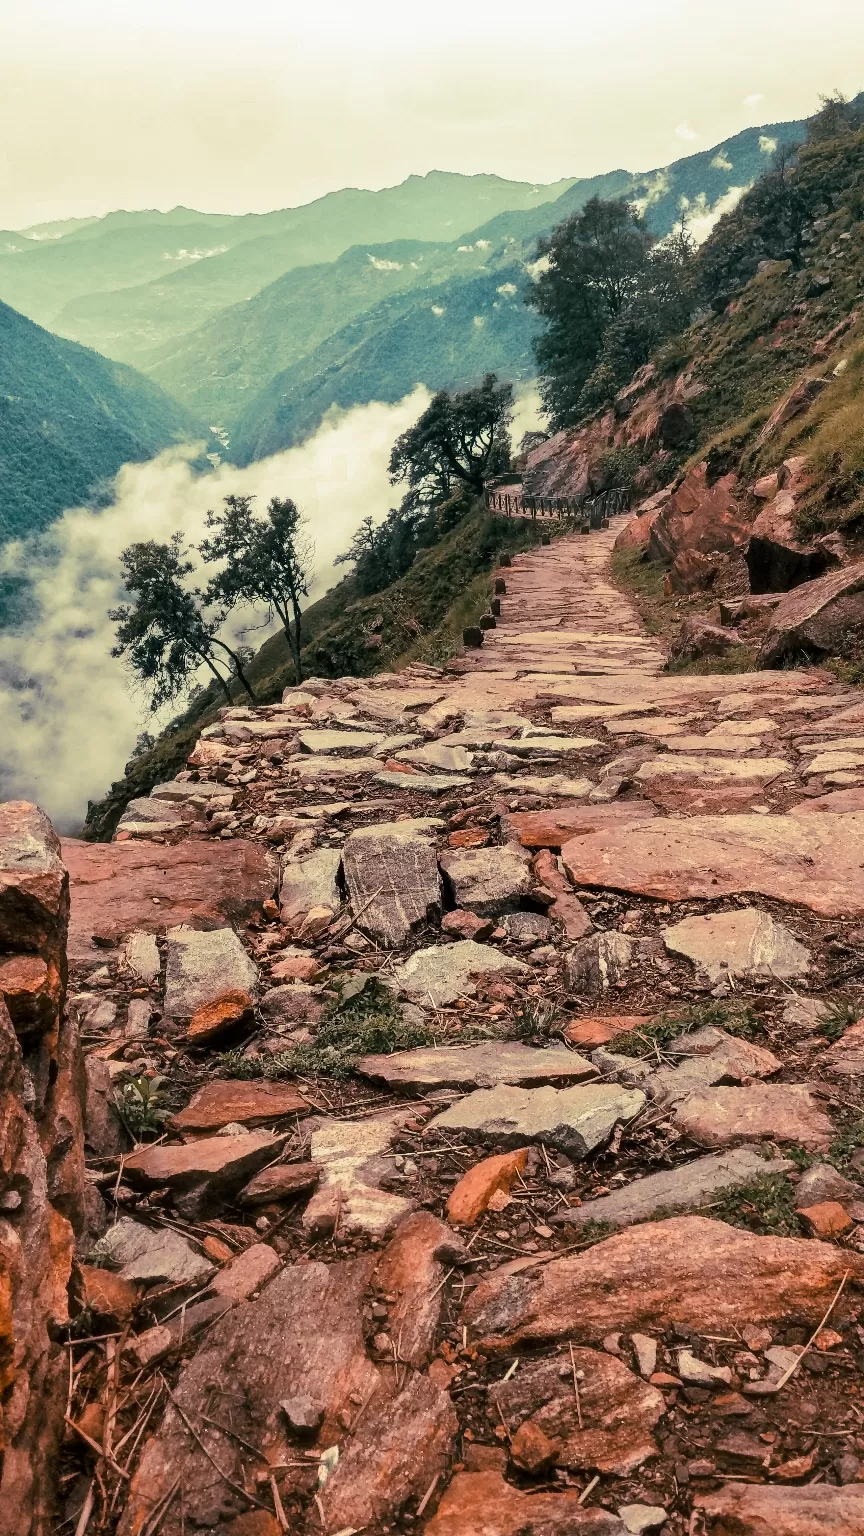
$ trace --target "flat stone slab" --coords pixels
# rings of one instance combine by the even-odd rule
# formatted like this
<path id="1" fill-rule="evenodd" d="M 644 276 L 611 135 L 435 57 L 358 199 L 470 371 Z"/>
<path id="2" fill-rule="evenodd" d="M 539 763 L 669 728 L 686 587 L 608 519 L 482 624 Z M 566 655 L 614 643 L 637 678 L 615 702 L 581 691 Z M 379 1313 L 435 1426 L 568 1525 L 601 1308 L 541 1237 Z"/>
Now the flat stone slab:
<path id="1" fill-rule="evenodd" d="M 536 775 L 515 776 L 496 772 L 491 780 L 496 788 L 525 794 L 529 793 L 551 798 L 578 799 L 587 797 L 595 786 L 590 779 L 571 779 L 563 775 L 554 775 L 547 777 Z"/>
<path id="2" fill-rule="evenodd" d="M 432 741 L 420 747 L 398 751 L 399 760 L 448 773 L 463 773 L 469 771 L 473 764 L 473 753 L 465 750 L 464 744 L 446 744 L 440 741 Z"/>
<path id="3" fill-rule="evenodd" d="M 375 773 L 375 782 L 386 788 L 437 795 L 444 794 L 451 791 L 470 788 L 471 780 L 463 776 L 436 774 L 405 774 L 389 770 Z M 380 764 L 376 762 L 375 769 L 380 768 Z"/>
<path id="4" fill-rule="evenodd" d="M 411 1110 L 391 1110 L 359 1121 L 345 1121 L 327 1118 L 318 1123 L 310 1138 L 310 1158 L 320 1169 L 320 1185 L 304 1211 L 303 1222 L 308 1232 L 327 1233 L 338 1227 L 342 1233 L 360 1232 L 370 1236 L 384 1236 L 413 1209 L 413 1201 L 379 1188 L 380 1180 L 396 1172 L 396 1163 L 387 1155 L 393 1141 L 411 1115 Z"/>
<path id="5" fill-rule="evenodd" d="M 695 1505 L 704 1514 L 707 1533 L 735 1532 L 735 1536 L 807 1536 L 857 1536 L 864 1531 L 864 1487 L 859 1483 L 840 1486 L 811 1483 L 805 1486 L 760 1486 L 729 1482 L 719 1491 L 696 1495 Z"/>
<path id="6" fill-rule="evenodd" d="M 258 969 L 232 928 L 226 927 L 204 931 L 182 925 L 168 930 L 164 1009 L 167 1016 L 173 1019 L 189 1019 L 200 1007 L 214 1002 L 229 992 L 254 993 L 258 980 Z"/>
<path id="7" fill-rule="evenodd" d="M 663 778 L 702 778 L 715 781 L 730 780 L 755 782 L 763 785 L 793 768 L 788 761 L 778 758 L 742 758 L 734 760 L 721 757 L 679 754 L 671 752 L 651 759 L 636 770 L 635 779 L 644 783 Z"/>
<path id="8" fill-rule="evenodd" d="M 611 826 L 626 824 L 632 821 L 651 819 L 657 815 L 657 810 L 652 801 L 633 800 L 599 806 L 563 805 L 544 810 L 510 813 L 502 819 L 503 830 L 508 839 L 518 840 L 523 847 L 559 849 L 573 837 L 584 836 Z"/>
<path id="9" fill-rule="evenodd" d="M 391 978 L 382 977 L 385 983 L 404 993 L 412 1001 L 431 1007 L 445 1006 L 460 997 L 475 996 L 477 976 L 495 973 L 517 977 L 530 974 L 530 968 L 524 962 L 471 940 L 463 940 L 449 945 L 435 946 L 417 951 L 401 966 L 396 968 Z"/>
<path id="10" fill-rule="evenodd" d="M 618 1123 L 627 1122 L 639 1114 L 647 1101 L 643 1092 L 602 1084 L 557 1089 L 552 1087 L 524 1088 L 507 1086 L 476 1090 L 430 1121 L 430 1128 L 455 1131 L 471 1140 L 494 1140 L 515 1148 L 538 1139 L 575 1157 L 583 1157 L 608 1140 Z"/>
<path id="11" fill-rule="evenodd" d="M 124 1216 L 101 1237 L 89 1254 L 90 1262 L 117 1271 L 124 1280 L 145 1283 L 166 1283 L 199 1286 L 207 1281 L 214 1272 L 214 1266 L 180 1233 L 170 1228 L 153 1228 Z"/>
<path id="12" fill-rule="evenodd" d="M 857 916 L 864 913 L 864 814 L 848 814 L 838 819 L 828 813 L 816 816 L 731 815 L 720 817 L 666 818 L 629 824 L 569 841 L 561 851 L 567 872 L 575 884 L 605 886 L 674 901 L 695 897 L 715 899 L 729 894 L 753 892 L 810 908 L 825 916 Z"/>
<path id="13" fill-rule="evenodd" d="M 736 911 L 689 917 L 663 931 L 664 942 L 670 953 L 682 955 L 693 961 L 699 973 L 704 973 L 712 984 L 724 977 L 773 976 L 789 979 L 806 974 L 810 967 L 810 951 L 798 942 L 788 928 L 774 920 L 771 915 L 754 908 L 744 908 Z"/>
<path id="14" fill-rule="evenodd" d="M 174 1129 L 187 1132 L 200 1132 L 217 1130 L 226 1125 L 237 1123 L 253 1127 L 293 1114 L 304 1115 L 310 1113 L 310 1105 L 296 1087 L 287 1083 L 265 1081 L 229 1079 L 209 1082 L 195 1093 L 187 1106 L 173 1117 L 170 1123 Z"/>
<path id="15" fill-rule="evenodd" d="M 377 773 L 381 766 L 378 758 L 361 756 L 347 757 L 319 755 L 301 758 L 291 763 L 290 768 L 304 779 L 315 781 Z"/>
<path id="16" fill-rule="evenodd" d="M 440 881 L 433 835 L 443 824 L 434 818 L 416 818 L 358 829 L 350 834 L 343 847 L 342 859 L 351 908 L 363 931 L 385 947 L 396 948 L 405 942 L 414 927 L 440 915 L 441 905 Z"/>
<path id="17" fill-rule="evenodd" d="M 791 1084 L 756 1083 L 746 1087 L 718 1086 L 694 1092 L 676 1106 L 674 1118 L 677 1128 L 698 1144 L 709 1147 L 729 1146 L 737 1142 L 761 1139 L 796 1143 L 818 1149 L 827 1148 L 834 1134 L 834 1126 L 807 1085 Z"/>
<path id="18" fill-rule="evenodd" d="M 572 1369 L 563 1376 L 561 1356 L 524 1362 L 508 1382 L 498 1385 L 489 1394 L 488 1417 L 497 1425 L 502 1412 L 510 1429 L 528 1424 L 540 1430 L 548 1439 L 561 1443 L 556 1465 L 576 1469 L 594 1469 L 606 1473 L 625 1477 L 658 1452 L 652 1429 L 667 1409 L 661 1392 L 632 1372 L 623 1362 L 602 1351 L 578 1348 L 563 1363 Z M 578 1410 L 573 1387 L 572 1372 L 579 1373 L 579 1401 Z"/>
<path id="19" fill-rule="evenodd" d="M 69 936 L 69 960 L 93 959 L 94 951 L 92 934 L 111 935 L 119 940 L 135 930 L 156 934 L 176 924 L 201 922 L 209 925 L 244 919 L 259 911 L 264 901 L 274 896 L 278 878 L 276 858 L 263 844 L 239 838 L 228 841 L 193 840 L 167 846 L 129 841 L 105 844 L 63 839 L 61 855 L 70 875 L 71 913 Z"/>
<path id="20" fill-rule="evenodd" d="M 639 1083 L 652 1098 L 662 1102 L 673 1103 L 697 1090 L 725 1082 L 737 1082 L 768 1077 L 781 1070 L 782 1062 L 769 1051 L 751 1042 L 731 1035 L 719 1028 L 708 1026 L 679 1037 L 667 1047 L 666 1054 L 676 1059 L 679 1065 L 660 1067 Z M 618 1078 L 629 1086 L 635 1086 L 619 1068 Z M 598 1052 L 591 1058 L 599 1065 Z M 617 1057 L 618 1063 L 626 1058 Z"/>
<path id="21" fill-rule="evenodd" d="M 671 1320 L 695 1332 L 728 1333 L 735 1325 L 771 1323 L 798 1316 L 815 1326 L 822 1318 L 847 1270 L 851 1281 L 864 1279 L 864 1255 L 814 1240 L 757 1235 L 695 1214 L 633 1225 L 581 1253 L 570 1254 L 514 1277 L 506 1266 L 481 1279 L 463 1307 L 461 1321 L 468 1329 L 470 1343 L 488 1353 L 521 1353 L 522 1342 L 549 1342 L 561 1339 L 599 1343 L 611 1330 L 663 1334 Z M 843 1296 L 832 1320 L 836 1323 L 858 1303 Z"/>
<path id="22" fill-rule="evenodd" d="M 298 740 L 302 749 L 312 755 L 342 754 L 358 756 L 378 746 L 383 738 L 381 733 L 348 730 L 304 729 L 298 733 Z"/>
<path id="23" fill-rule="evenodd" d="M 457 1472 L 442 1496 L 435 1516 L 425 1527 L 424 1536 L 490 1536 L 522 1536 L 533 1528 L 544 1536 L 627 1536 L 627 1527 L 618 1517 L 603 1510 L 582 1508 L 578 1491 L 524 1493 L 503 1479 L 499 1471 Z"/>
<path id="24" fill-rule="evenodd" d="M 161 972 L 161 959 L 154 934 L 137 931 L 131 934 L 124 945 L 123 954 L 124 963 L 135 977 L 137 981 L 148 985 L 158 980 Z"/>
<path id="25" fill-rule="evenodd" d="M 846 1029 L 841 1037 L 819 1056 L 819 1065 L 832 1075 L 850 1077 L 864 1076 L 864 1021 L 858 1021 Z"/>
<path id="26" fill-rule="evenodd" d="M 586 1058 L 564 1048 L 533 1049 L 515 1041 L 491 1041 L 467 1047 L 429 1047 L 386 1055 L 361 1057 L 355 1064 L 356 1071 L 393 1089 L 400 1088 L 420 1092 L 446 1087 L 468 1090 L 506 1084 L 521 1086 L 575 1082 L 596 1075 L 596 1070 Z"/>
<path id="27" fill-rule="evenodd" d="M 281 1140 L 263 1131 L 255 1131 L 240 1135 L 210 1136 L 178 1145 L 156 1145 L 139 1150 L 124 1160 L 124 1176 L 131 1184 L 148 1188 L 164 1186 L 183 1190 L 205 1184 L 211 1190 L 224 1191 L 237 1188 L 244 1183 L 265 1164 L 274 1160 L 280 1150 Z"/>
<path id="28" fill-rule="evenodd" d="M 341 899 L 337 878 L 342 856 L 340 849 L 321 847 L 302 860 L 283 859 L 279 894 L 281 918 L 289 924 L 295 923 L 315 907 L 328 907 L 335 913 L 339 911 Z"/>
<path id="29" fill-rule="evenodd" d="M 481 915 L 493 915 L 527 894 L 532 883 L 528 856 L 510 847 L 451 849 L 440 856 L 440 865 L 452 888 L 457 906 Z"/>
<path id="30" fill-rule="evenodd" d="M 720 1155 L 703 1157 L 677 1167 L 641 1178 L 610 1194 L 588 1201 L 553 1218 L 556 1224 L 582 1226 L 591 1221 L 605 1222 L 618 1228 L 651 1219 L 659 1212 L 673 1212 L 698 1208 L 710 1203 L 719 1191 L 738 1188 L 768 1175 L 791 1172 L 796 1166 L 790 1159 L 766 1160 L 756 1147 L 744 1146 Z"/>

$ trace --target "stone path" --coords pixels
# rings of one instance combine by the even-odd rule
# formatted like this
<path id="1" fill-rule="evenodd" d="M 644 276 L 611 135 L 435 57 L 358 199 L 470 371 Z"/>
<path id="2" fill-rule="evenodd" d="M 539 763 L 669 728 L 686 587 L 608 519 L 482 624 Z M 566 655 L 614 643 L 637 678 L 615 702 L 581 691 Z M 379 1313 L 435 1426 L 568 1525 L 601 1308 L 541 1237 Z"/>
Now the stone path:
<path id="1" fill-rule="evenodd" d="M 122 1536 L 263 1535 L 427 1530 L 430 1536 L 661 1532 L 668 1536 L 864 1534 L 864 1023 L 864 802 L 863 695 L 820 671 L 673 676 L 607 573 L 615 529 L 541 546 L 494 574 L 505 583 L 498 626 L 445 672 L 416 664 L 397 675 L 308 681 L 272 706 L 223 710 L 176 779 L 128 809 L 112 846 L 68 845 L 74 938 L 71 995 L 87 1053 L 88 1216 L 79 1240 L 92 1344 L 73 1386 L 71 1417 L 104 1447 L 106 1401 L 117 1460 L 97 1464 Z M 47 980 L 13 971 L 5 995 L 23 1030 L 37 1014 Z M 90 1473 L 70 1448 L 64 1466 L 83 1501 Z M 100 1338 L 123 1332 L 122 1365 Z"/>

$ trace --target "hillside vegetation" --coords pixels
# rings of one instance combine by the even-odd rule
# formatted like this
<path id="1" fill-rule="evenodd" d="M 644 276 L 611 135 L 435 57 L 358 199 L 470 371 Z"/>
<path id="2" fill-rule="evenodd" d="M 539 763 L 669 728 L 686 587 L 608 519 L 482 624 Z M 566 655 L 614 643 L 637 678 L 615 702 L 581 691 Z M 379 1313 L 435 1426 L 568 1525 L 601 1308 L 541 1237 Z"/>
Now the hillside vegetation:
<path id="1" fill-rule="evenodd" d="M 194 441 L 208 436 L 200 422 L 150 380 L 81 346 L 59 339 L 0 302 L 0 542 L 40 532 L 65 509 L 85 502 L 103 478 L 113 476 L 124 462 L 146 460 L 177 441 Z"/>

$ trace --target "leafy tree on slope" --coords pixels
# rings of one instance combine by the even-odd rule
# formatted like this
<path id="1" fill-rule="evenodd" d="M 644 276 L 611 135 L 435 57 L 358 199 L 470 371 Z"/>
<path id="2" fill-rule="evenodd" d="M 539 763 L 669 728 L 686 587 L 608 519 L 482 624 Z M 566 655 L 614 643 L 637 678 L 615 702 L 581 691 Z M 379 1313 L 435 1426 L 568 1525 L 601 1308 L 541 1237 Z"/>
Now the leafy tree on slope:
<path id="1" fill-rule="evenodd" d="M 580 403 L 582 391 L 597 362 L 607 328 L 633 300 L 645 275 L 653 239 L 637 213 L 626 201 L 593 199 L 539 242 L 538 255 L 546 264 L 525 299 L 547 321 L 547 328 L 534 345 L 541 376 L 541 394 L 553 431 L 577 423 L 585 409 Z"/>
<path id="2" fill-rule="evenodd" d="M 508 428 L 512 417 L 513 393 L 511 384 L 499 384 L 496 375 L 489 372 L 478 387 L 459 392 L 439 391 L 415 424 L 396 440 L 388 466 L 391 483 L 407 483 L 408 489 L 402 501 L 403 513 L 440 504 L 462 488 L 476 495 L 482 494 L 485 477 L 509 469 L 511 448 Z"/>
<path id="3" fill-rule="evenodd" d="M 167 545 L 151 540 L 130 545 L 121 556 L 126 591 L 134 600 L 109 611 L 109 617 L 116 625 L 117 642 L 110 652 L 114 658 L 127 657 L 132 669 L 149 688 L 153 710 L 183 694 L 195 672 L 203 665 L 214 675 L 229 705 L 234 701 L 224 671 L 226 657 L 230 665 L 228 676 L 236 676 L 253 704 L 256 699 L 244 672 L 240 655 L 216 634 L 226 618 L 223 610 L 207 616 L 202 606 L 202 593 L 186 586 L 186 579 L 194 570 L 178 532 Z"/>
<path id="4" fill-rule="evenodd" d="M 297 684 L 302 680 L 301 647 L 301 602 L 309 593 L 313 549 L 306 532 L 305 520 L 293 500 L 272 497 L 264 517 L 255 516 L 252 496 L 227 496 L 222 513 L 209 512 L 206 525 L 213 530 L 212 537 L 201 542 L 200 552 L 208 562 L 224 561 L 223 567 L 211 580 L 205 592 L 207 601 L 229 609 L 239 601 L 262 602 L 280 618 L 293 661 Z"/>

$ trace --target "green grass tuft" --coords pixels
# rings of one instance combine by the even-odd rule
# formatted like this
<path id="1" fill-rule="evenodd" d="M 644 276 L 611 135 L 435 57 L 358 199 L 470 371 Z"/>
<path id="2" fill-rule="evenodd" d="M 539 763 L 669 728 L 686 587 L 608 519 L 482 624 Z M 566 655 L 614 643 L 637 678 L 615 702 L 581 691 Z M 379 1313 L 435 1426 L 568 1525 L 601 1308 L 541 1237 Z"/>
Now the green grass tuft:
<path id="1" fill-rule="evenodd" d="M 721 1191 L 717 1199 L 711 1204 L 710 1215 L 731 1225 L 762 1235 L 801 1236 L 803 1231 L 794 1203 L 794 1187 L 784 1175 L 767 1173 L 748 1184 Z"/>
<path id="2" fill-rule="evenodd" d="M 643 1058 L 654 1055 L 657 1049 L 665 1051 L 672 1041 L 685 1034 L 707 1027 L 719 1028 L 736 1037 L 751 1039 L 759 1031 L 759 1019 L 748 1005 L 736 1002 L 712 1001 L 662 1013 L 640 1028 L 616 1037 L 610 1047 L 616 1053 Z"/>

